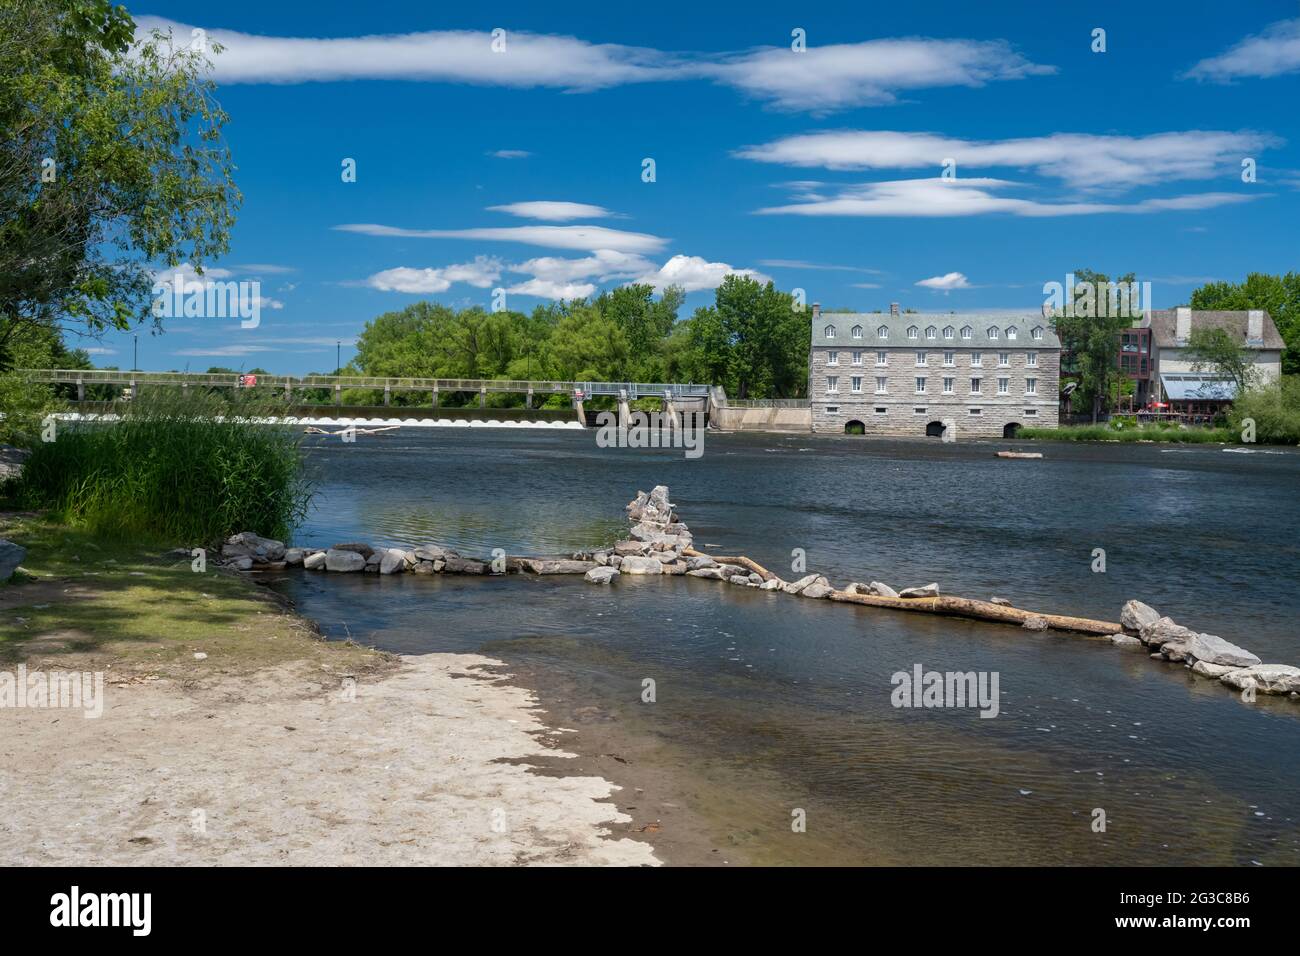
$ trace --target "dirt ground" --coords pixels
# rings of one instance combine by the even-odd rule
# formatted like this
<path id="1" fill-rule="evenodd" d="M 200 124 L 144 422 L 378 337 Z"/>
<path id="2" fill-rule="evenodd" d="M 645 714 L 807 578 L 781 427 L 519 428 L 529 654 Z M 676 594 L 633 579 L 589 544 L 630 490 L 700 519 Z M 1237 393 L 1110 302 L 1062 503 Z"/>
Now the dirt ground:
<path id="1" fill-rule="evenodd" d="M 617 788 L 599 777 L 538 775 L 527 769 L 528 758 L 565 756 L 558 738 L 536 719 L 530 693 L 477 669 L 498 663 L 478 656 L 442 654 L 407 658 L 388 675 L 359 678 L 352 696 L 346 680 L 323 686 L 319 668 L 293 663 L 184 686 L 174 680 L 133 677 L 106 687 L 103 717 L 92 720 L 73 710 L 13 709 L 0 711 L 0 865 L 154 865 L 655 864 L 650 845 L 621 835 L 630 819 L 608 802 Z M 75 662 L 61 657 L 56 665 L 68 670 Z"/>

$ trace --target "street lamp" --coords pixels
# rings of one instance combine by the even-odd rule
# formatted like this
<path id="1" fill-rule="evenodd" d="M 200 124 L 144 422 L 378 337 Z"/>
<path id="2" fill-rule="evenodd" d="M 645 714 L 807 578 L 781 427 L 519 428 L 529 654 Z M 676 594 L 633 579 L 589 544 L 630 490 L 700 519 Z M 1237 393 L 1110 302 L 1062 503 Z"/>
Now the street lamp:
<path id="1" fill-rule="evenodd" d="M 336 341 L 336 375 L 341 374 L 341 341 Z"/>
<path id="2" fill-rule="evenodd" d="M 133 371 L 138 371 L 138 334 L 133 334 Z"/>

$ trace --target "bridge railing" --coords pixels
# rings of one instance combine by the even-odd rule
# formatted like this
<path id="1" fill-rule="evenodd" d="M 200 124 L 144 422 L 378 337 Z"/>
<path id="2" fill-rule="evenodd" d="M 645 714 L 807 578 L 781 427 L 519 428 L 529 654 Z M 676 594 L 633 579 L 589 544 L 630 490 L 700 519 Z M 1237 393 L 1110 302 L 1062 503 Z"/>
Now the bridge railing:
<path id="1" fill-rule="evenodd" d="M 809 399 L 766 399 L 744 400 L 728 399 L 726 403 L 728 407 L 745 408 L 807 408 L 810 404 Z"/>
<path id="2" fill-rule="evenodd" d="M 273 389 L 361 389 L 399 391 L 489 392 L 571 394 L 580 390 L 585 395 L 617 395 L 625 390 L 630 398 L 661 397 L 667 392 L 675 396 L 707 396 L 710 386 L 692 383 L 587 382 L 493 379 L 445 379 L 435 378 L 325 375 L 285 376 L 257 373 L 254 387 Z M 239 387 L 246 379 L 241 373 L 202 373 L 117 370 L 53 370 L 23 370 L 22 374 L 31 381 L 56 384 L 183 385 L 218 387 Z"/>

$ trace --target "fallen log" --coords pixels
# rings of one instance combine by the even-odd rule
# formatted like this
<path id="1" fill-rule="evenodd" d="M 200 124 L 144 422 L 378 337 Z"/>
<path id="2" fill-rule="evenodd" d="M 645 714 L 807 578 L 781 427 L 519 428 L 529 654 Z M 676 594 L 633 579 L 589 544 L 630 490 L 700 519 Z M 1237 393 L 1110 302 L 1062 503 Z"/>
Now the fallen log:
<path id="1" fill-rule="evenodd" d="M 753 572 L 759 574 L 766 581 L 773 579 L 776 575 L 748 557 L 742 556 L 725 556 L 707 555 L 720 564 L 726 564 L 739 565 L 747 568 Z M 706 556 L 694 548 L 686 548 L 681 552 L 685 557 L 700 556 Z"/>
<path id="2" fill-rule="evenodd" d="M 1119 623 L 1023 610 L 1011 606 L 947 595 L 930 598 L 894 598 L 871 595 L 853 594 L 835 589 L 828 596 L 829 600 L 900 610 L 925 612 L 1009 624 L 1022 624 L 1029 619 L 1042 619 L 1052 629 L 1104 636 L 1120 633 L 1122 629 Z"/>

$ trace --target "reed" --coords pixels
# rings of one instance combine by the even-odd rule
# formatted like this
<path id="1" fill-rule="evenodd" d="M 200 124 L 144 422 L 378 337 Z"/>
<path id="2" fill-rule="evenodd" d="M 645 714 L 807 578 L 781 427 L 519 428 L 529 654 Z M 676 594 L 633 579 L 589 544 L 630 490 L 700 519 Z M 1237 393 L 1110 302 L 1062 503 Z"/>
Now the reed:
<path id="1" fill-rule="evenodd" d="M 260 422 L 284 408 L 244 395 L 189 389 L 148 390 L 116 408 L 120 419 L 112 422 L 58 422 L 54 441 L 36 443 L 10 495 L 22 508 L 47 509 L 70 524 L 104 535 L 157 539 L 179 544 L 213 544 L 235 531 L 249 531 L 284 540 L 305 514 L 313 491 L 302 468 L 301 436 L 289 428 Z"/>

